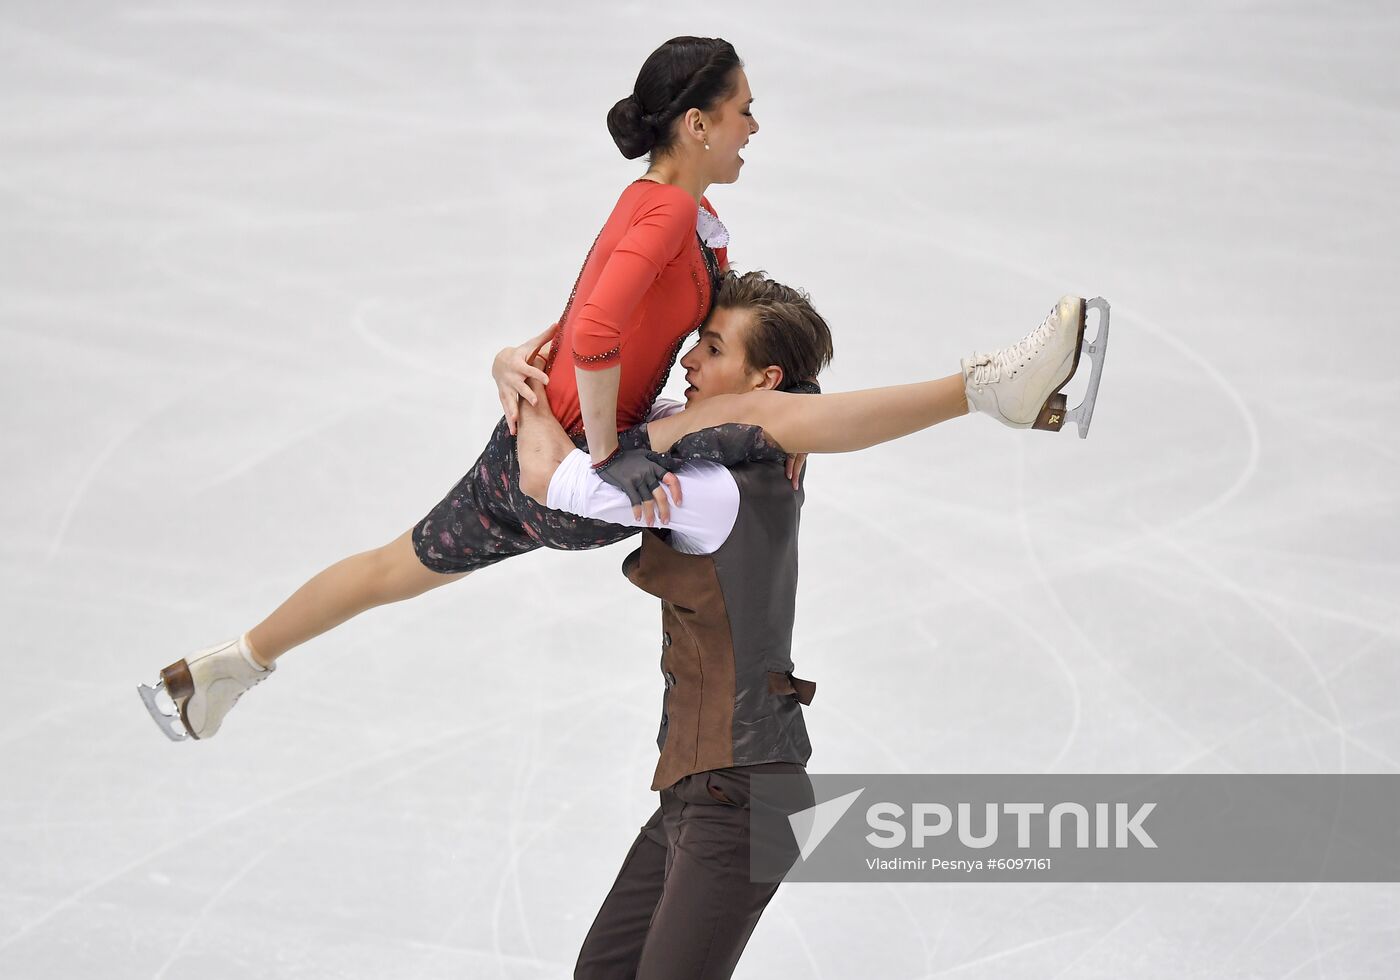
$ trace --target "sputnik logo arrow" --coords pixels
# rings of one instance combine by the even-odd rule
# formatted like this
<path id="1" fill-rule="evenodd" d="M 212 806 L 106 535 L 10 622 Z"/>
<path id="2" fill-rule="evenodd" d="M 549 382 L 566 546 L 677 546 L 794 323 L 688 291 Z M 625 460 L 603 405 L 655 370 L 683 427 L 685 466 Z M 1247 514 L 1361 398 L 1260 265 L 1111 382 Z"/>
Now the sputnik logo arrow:
<path id="1" fill-rule="evenodd" d="M 811 807 L 791 814 L 788 818 L 795 838 L 799 843 L 801 859 L 805 861 L 866 788 L 862 787 L 845 795 L 819 803 Z"/>

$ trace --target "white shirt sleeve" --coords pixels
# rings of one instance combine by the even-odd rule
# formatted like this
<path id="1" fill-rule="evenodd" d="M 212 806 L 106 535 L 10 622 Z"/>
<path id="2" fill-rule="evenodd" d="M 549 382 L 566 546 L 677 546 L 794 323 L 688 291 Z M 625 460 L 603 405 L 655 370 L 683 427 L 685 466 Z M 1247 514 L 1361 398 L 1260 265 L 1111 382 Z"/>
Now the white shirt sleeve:
<path id="1" fill-rule="evenodd" d="M 658 399 L 653 405 L 647 417 L 647 421 L 669 417 L 685 409 L 686 404 L 670 399 Z"/>
<path id="2" fill-rule="evenodd" d="M 711 554 L 726 541 L 737 519 L 740 497 L 736 480 L 726 467 L 709 461 L 693 460 L 685 463 L 675 474 L 681 482 L 683 503 L 679 506 L 672 502 L 670 523 L 656 526 L 671 529 L 670 545 L 678 551 L 691 554 Z M 634 517 L 630 501 L 622 490 L 603 481 L 592 469 L 589 453 L 575 449 L 560 463 L 550 482 L 546 504 L 549 508 L 625 526 L 646 527 L 645 521 Z"/>

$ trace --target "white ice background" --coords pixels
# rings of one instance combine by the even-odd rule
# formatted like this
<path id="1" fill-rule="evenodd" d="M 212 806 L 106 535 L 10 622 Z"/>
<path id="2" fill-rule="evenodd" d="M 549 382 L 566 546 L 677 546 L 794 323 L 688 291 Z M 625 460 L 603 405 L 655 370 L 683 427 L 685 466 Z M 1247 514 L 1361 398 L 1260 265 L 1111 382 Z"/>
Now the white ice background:
<path id="1" fill-rule="evenodd" d="M 820 693 L 807 712 L 815 772 L 1400 772 L 1398 519 L 1400 14 L 1392 3 L 643 4 L 0 2 L 0 651 L 0 977 L 29 979 L 564 977 L 639 825 L 649 813 L 660 695 L 657 604 L 618 573 L 630 544 L 585 554 L 538 553 L 356 619 L 290 653 L 209 742 L 172 745 L 155 730 L 133 691 L 168 662 L 251 627 L 319 568 L 402 534 L 467 470 L 500 412 L 488 374 L 491 354 L 557 319 L 587 248 L 621 188 L 643 169 L 619 157 L 602 123 L 650 50 L 675 33 L 727 36 L 746 61 L 760 123 L 740 183 L 710 191 L 733 236 L 732 261 L 809 289 L 837 337 L 828 391 L 950 374 L 963 354 L 1017 339 L 1066 291 L 1113 302 L 1112 346 L 1090 439 L 1012 431 L 975 416 L 864 454 L 811 460 L 794 657 Z M 1400 975 L 1400 888 L 1391 884 L 946 884 L 785 885 L 758 925 L 739 978 L 1386 977 Z"/>

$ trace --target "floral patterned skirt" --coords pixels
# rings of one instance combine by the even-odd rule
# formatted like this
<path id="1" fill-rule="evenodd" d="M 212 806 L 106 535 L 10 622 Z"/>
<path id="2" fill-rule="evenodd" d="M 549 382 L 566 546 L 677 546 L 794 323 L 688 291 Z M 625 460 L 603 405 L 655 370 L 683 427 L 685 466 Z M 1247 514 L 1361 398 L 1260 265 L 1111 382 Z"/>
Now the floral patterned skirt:
<path id="1" fill-rule="evenodd" d="M 446 574 L 472 571 L 542 547 L 564 550 L 588 550 L 612 544 L 639 533 L 641 529 L 586 518 L 546 508 L 522 492 L 516 442 L 502 416 L 481 455 L 470 470 L 412 531 L 416 555 L 428 569 Z M 648 445 L 644 424 L 617 434 L 623 449 Z M 586 439 L 581 433 L 574 443 L 585 449 Z"/>

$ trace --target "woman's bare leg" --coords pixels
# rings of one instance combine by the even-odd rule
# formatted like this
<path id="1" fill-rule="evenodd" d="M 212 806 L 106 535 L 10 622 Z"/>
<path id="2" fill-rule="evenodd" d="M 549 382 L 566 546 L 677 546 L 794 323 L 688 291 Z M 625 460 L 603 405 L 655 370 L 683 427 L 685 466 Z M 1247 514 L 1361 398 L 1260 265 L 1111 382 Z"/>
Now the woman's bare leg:
<path id="1" fill-rule="evenodd" d="M 271 664 L 285 652 L 373 607 L 410 598 L 467 576 L 470 572 L 451 574 L 438 573 L 424 566 L 414 551 L 411 529 L 389 544 L 348 557 L 326 568 L 308 581 L 246 635 L 256 660 L 265 665 Z"/>

